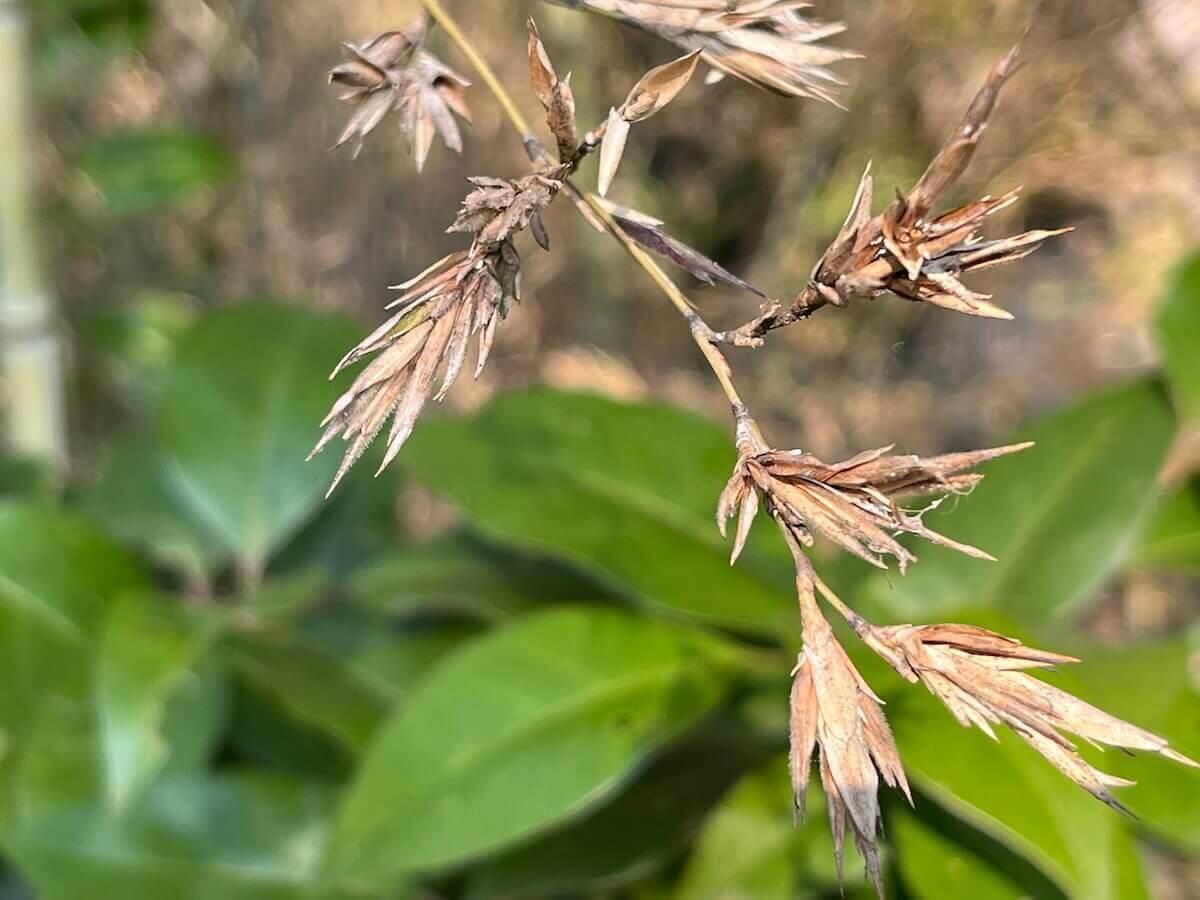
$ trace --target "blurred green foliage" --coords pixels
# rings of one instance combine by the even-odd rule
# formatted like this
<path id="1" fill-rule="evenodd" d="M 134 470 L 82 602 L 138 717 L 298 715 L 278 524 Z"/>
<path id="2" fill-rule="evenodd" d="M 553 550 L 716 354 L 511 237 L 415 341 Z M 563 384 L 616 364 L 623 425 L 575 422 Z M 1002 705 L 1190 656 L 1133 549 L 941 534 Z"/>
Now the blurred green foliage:
<path id="1" fill-rule="evenodd" d="M 331 502 L 322 502 L 330 462 L 301 462 L 333 387 L 322 376 L 352 330 L 339 318 L 260 300 L 203 315 L 177 339 L 144 427 L 116 441 L 93 485 L 55 502 L 33 477 L 7 477 L 0 512 L 4 857 L 40 897 L 223 897 L 489 897 L 634 896 L 646 889 L 685 899 L 835 896 L 838 885 L 819 799 L 803 828 L 793 828 L 782 754 L 787 672 L 797 644 L 787 572 L 766 534 L 753 540 L 749 564 L 730 570 L 708 509 L 733 459 L 724 429 L 676 410 L 542 390 L 500 396 L 470 419 L 426 421 L 403 459 L 406 474 L 456 502 L 466 521 L 433 543 L 405 537 L 389 507 L 362 498 L 395 493 L 397 480 L 372 481 L 365 466 Z M 1000 551 L 1001 564 L 950 565 L 930 552 L 907 578 L 852 577 L 858 604 L 919 619 L 953 609 L 955 618 L 1021 630 L 1032 640 L 1065 641 L 1063 613 L 1091 600 L 1101 582 L 1129 566 L 1194 571 L 1199 537 L 1191 488 L 1160 504 L 1153 484 L 1174 425 L 1163 384 L 1145 380 L 1099 393 L 1017 432 L 1040 442 L 1022 458 L 996 463 L 975 495 L 939 512 L 945 530 Z M 889 803 L 892 879 L 904 896 L 1046 897 L 1125 898 L 1145 895 L 1138 843 L 1145 835 L 1183 855 L 1200 849 L 1200 788 L 1192 774 L 1157 758 L 1106 761 L 1110 769 L 1142 782 L 1123 797 L 1142 818 L 1127 821 L 1095 803 L 1009 735 L 996 744 L 959 727 L 931 697 L 871 668 L 919 796 L 916 815 Z M 1189 641 L 1183 637 L 1124 648 L 1069 644 L 1087 667 L 1049 677 L 1171 738 L 1184 753 L 1200 753 L 1200 699 L 1188 679 Z M 848 861 L 848 889 L 861 890 L 859 863 Z"/>

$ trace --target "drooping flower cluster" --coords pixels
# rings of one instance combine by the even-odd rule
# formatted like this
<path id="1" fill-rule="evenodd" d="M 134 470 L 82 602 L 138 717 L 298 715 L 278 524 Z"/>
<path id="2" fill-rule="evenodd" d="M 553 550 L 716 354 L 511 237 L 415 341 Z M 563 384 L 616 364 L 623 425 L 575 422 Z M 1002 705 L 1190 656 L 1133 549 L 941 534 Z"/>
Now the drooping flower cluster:
<path id="1" fill-rule="evenodd" d="M 1015 46 L 992 70 L 958 126 L 915 185 L 878 214 L 872 216 L 873 182 L 869 169 L 864 173 L 844 225 L 813 268 L 809 281 L 786 311 L 771 310 L 743 328 L 754 336 L 799 320 L 828 304 L 843 306 L 856 299 L 873 299 L 884 292 L 973 316 L 1010 320 L 1012 314 L 990 302 L 990 296 L 970 290 L 960 281 L 963 274 L 1023 259 L 1048 240 L 1072 229 L 1032 230 L 1002 239 L 982 240 L 979 231 L 986 218 L 1018 201 L 1019 188 L 997 197 L 986 196 L 948 212 L 931 215 L 939 199 L 957 182 L 969 163 L 993 113 L 1001 88 L 1016 69 L 1019 48 Z"/>
<path id="2" fill-rule="evenodd" d="M 827 68 L 832 64 L 859 57 L 856 53 L 826 46 L 819 43 L 846 30 L 841 23 L 823 23 L 806 19 L 798 10 L 808 4 L 787 0 L 599 0 L 551 0 L 561 5 L 598 12 L 660 37 L 688 51 L 702 51 L 704 61 L 715 70 L 784 95 L 814 98 L 836 104 L 835 90 L 843 83 Z"/>
<path id="3" fill-rule="evenodd" d="M 739 518 L 731 560 L 740 555 L 762 497 L 769 513 L 801 546 L 812 546 L 814 531 L 878 568 L 887 568 L 883 556 L 893 556 L 902 572 L 917 558 L 893 537 L 898 533 L 909 533 L 978 558 L 991 559 L 985 552 L 943 536 L 925 526 L 921 516 L 938 501 L 916 511 L 904 509 L 898 501 L 903 498 L 966 492 L 984 476 L 965 471 L 989 460 L 1027 448 L 1030 443 L 928 458 L 911 455 L 890 455 L 891 446 L 867 451 L 832 466 L 805 452 L 745 449 L 718 503 L 717 520 L 723 537 L 729 517 Z"/>
<path id="4" fill-rule="evenodd" d="M 790 739 L 789 762 L 796 807 L 803 814 L 813 754 L 819 750 L 819 771 L 828 806 L 837 866 L 841 874 L 844 838 L 847 826 L 865 862 L 869 878 L 882 896 L 882 878 L 876 839 L 880 819 L 878 795 L 880 777 L 888 786 L 900 789 L 911 803 L 912 797 L 898 751 L 877 696 L 855 668 L 816 605 L 811 577 L 802 570 L 797 577 L 800 610 L 804 632 L 804 646 L 794 670 L 790 701 Z"/>
<path id="5" fill-rule="evenodd" d="M 436 132 L 449 149 L 461 153 L 463 145 L 455 114 L 469 122 L 471 118 L 464 91 L 471 83 L 423 48 L 429 21 L 423 16 L 403 30 L 386 32 L 360 44 L 343 43 L 347 60 L 329 71 L 329 82 L 349 88 L 340 98 L 354 105 L 356 109 L 336 142 L 338 147 L 355 140 L 355 157 L 360 152 L 365 138 L 393 111 L 398 113 L 401 127 L 408 139 L 418 173 L 423 169 Z"/>
<path id="6" fill-rule="evenodd" d="M 1117 718 L 1025 672 L 1079 661 L 1075 658 L 1030 648 L 1016 640 L 985 629 L 967 625 L 947 625 L 872 627 L 864 636 L 864 641 L 911 683 L 923 682 L 965 727 L 976 726 L 994 739 L 993 725 L 1006 725 L 1074 782 L 1116 810 L 1125 811 L 1108 789 L 1133 784 L 1092 767 L 1078 752 L 1074 744 L 1062 732 L 1072 733 L 1094 744 L 1155 753 L 1192 767 L 1200 764 L 1169 748 L 1167 740 Z"/>
<path id="7" fill-rule="evenodd" d="M 382 467 L 390 463 L 410 436 L 418 418 L 433 393 L 438 373 L 443 373 L 436 397 L 440 401 L 464 368 L 472 335 L 478 334 L 476 378 L 484 369 L 500 322 L 520 297 L 520 257 L 512 240 L 517 233 L 529 227 L 542 247 L 550 246 L 540 214 L 561 188 L 561 182 L 540 173 L 512 181 L 488 178 L 470 179 L 474 186 L 450 231 L 474 233 L 471 249 L 450 254 L 409 281 L 396 287 L 404 293 L 388 307 L 396 312 L 341 360 L 331 377 L 368 355 L 378 354 L 335 403 L 322 425 L 325 429 L 310 458 L 339 436 L 350 443 L 330 489 L 330 493 L 364 452 L 390 416 L 393 422 Z"/>

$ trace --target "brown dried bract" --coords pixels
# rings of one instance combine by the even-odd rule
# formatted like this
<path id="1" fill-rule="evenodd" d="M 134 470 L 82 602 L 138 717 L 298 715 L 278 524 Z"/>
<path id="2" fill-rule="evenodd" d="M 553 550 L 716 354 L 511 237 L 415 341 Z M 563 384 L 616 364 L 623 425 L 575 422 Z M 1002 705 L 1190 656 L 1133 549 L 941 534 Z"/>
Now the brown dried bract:
<path id="1" fill-rule="evenodd" d="M 355 157 L 360 152 L 364 140 L 391 111 L 398 111 L 401 126 L 410 141 L 418 173 L 422 170 L 435 134 L 439 135 L 446 146 L 456 152 L 462 151 L 462 137 L 454 115 L 470 122 L 470 112 L 465 101 L 465 90 L 471 83 L 421 47 L 427 31 L 427 20 L 423 17 L 402 31 L 385 32 L 361 44 L 344 43 L 347 61 L 329 71 L 329 82 L 350 88 L 339 98 L 355 105 L 356 109 L 339 137 L 336 147 L 355 140 Z"/>
<path id="2" fill-rule="evenodd" d="M 509 239 L 486 247 L 476 244 L 468 251 L 450 254 L 399 288 L 405 292 L 388 307 L 398 307 L 395 313 L 340 361 L 331 378 L 366 355 L 378 354 L 337 401 L 321 425 L 326 428 L 309 459 L 339 435 L 350 444 L 328 493 L 332 492 L 390 417 L 394 418 L 381 471 L 395 456 L 413 431 L 415 422 L 434 391 L 438 371 L 444 371 L 435 398 L 440 400 L 463 370 L 472 334 L 479 334 L 476 378 L 484 367 L 500 321 L 519 298 L 519 256 Z"/>
<path id="3" fill-rule="evenodd" d="M 892 536 L 906 532 L 977 558 L 992 559 L 984 551 L 952 540 L 924 526 L 922 515 L 938 504 L 937 500 L 918 511 L 902 509 L 898 501 L 906 497 L 953 494 L 969 491 L 984 476 L 966 471 L 984 462 L 1032 446 L 1028 443 L 928 458 L 906 455 L 889 455 L 890 447 L 866 451 L 839 463 L 829 464 L 801 451 L 757 450 L 743 445 L 742 454 L 718 503 L 717 520 L 723 537 L 727 518 L 739 516 L 731 562 L 739 557 L 762 498 L 770 514 L 800 545 L 811 546 L 814 531 L 876 567 L 886 568 L 885 555 L 894 557 L 902 571 L 917 558 Z"/>
<path id="4" fill-rule="evenodd" d="M 971 315 L 1010 320 L 1012 314 L 990 303 L 990 296 L 971 291 L 960 280 L 961 274 L 1021 259 L 1038 249 L 1047 239 L 1070 230 L 1033 230 L 1004 239 L 981 241 L 978 230 L 985 218 L 1017 201 L 1019 190 L 981 199 L 935 217 L 929 217 L 937 201 L 964 171 L 987 125 L 1001 87 L 1016 68 L 1018 48 L 1014 47 L 993 69 L 957 129 L 910 192 L 898 196 L 880 215 L 871 216 L 873 182 L 868 169 L 861 181 L 850 212 L 839 234 L 815 266 L 809 282 L 794 302 L 789 319 L 794 320 L 827 303 L 841 306 L 856 298 L 872 298 L 884 292 Z"/>
<path id="5" fill-rule="evenodd" d="M 560 80 L 539 34 L 535 21 L 531 17 L 528 21 L 528 52 L 532 85 L 535 93 L 546 112 L 547 124 L 556 141 L 559 160 L 565 163 L 573 158 L 579 146 L 576 118 L 576 104 L 570 84 L 570 74 Z"/>
<path id="6" fill-rule="evenodd" d="M 865 861 L 869 877 L 880 896 L 884 896 L 876 837 L 879 821 L 878 791 L 880 775 L 887 785 L 901 790 L 911 803 L 912 799 L 899 754 L 877 697 L 856 670 L 816 605 L 811 577 L 801 571 L 797 581 L 805 644 L 795 669 L 790 708 L 790 765 L 796 808 L 803 814 L 813 752 L 820 748 L 820 774 L 829 809 L 837 867 L 841 873 L 844 837 L 847 826 Z"/>
<path id="7" fill-rule="evenodd" d="M 621 161 L 632 124 L 644 121 L 663 109 L 681 92 L 693 76 L 699 57 L 699 51 L 694 51 L 682 57 L 654 68 L 645 73 L 634 86 L 621 106 L 611 109 L 604 125 L 596 132 L 588 134 L 587 141 L 594 140 L 597 132 L 600 136 L 601 144 L 598 172 L 598 192 L 601 197 L 606 196 Z"/>
<path id="8" fill-rule="evenodd" d="M 827 67 L 840 61 L 856 58 L 859 54 L 819 45 L 820 41 L 845 31 L 843 24 L 814 22 L 803 17 L 797 9 L 808 4 L 786 0 L 626 0 L 552 0 L 562 5 L 602 13 L 667 40 L 688 51 L 702 51 L 704 61 L 715 70 L 787 96 L 816 98 L 836 104 L 835 91 L 842 83 Z"/>
<path id="9" fill-rule="evenodd" d="M 867 629 L 863 639 L 910 682 L 923 682 L 965 727 L 976 726 L 995 739 L 993 725 L 1007 725 L 1070 779 L 1113 808 L 1125 811 L 1108 789 L 1132 784 L 1127 780 L 1108 775 L 1087 763 L 1063 732 L 1074 734 L 1093 744 L 1151 752 L 1193 767 L 1200 764 L 1169 748 L 1167 740 L 1121 720 L 1023 671 L 1077 662 L 1075 658 L 1029 648 L 1016 640 L 975 626 L 950 624 L 922 626 L 907 625 Z"/>
<path id="10" fill-rule="evenodd" d="M 551 170 L 546 173 L 536 173 L 512 180 L 483 177 L 474 177 L 467 180 L 476 188 L 465 198 L 455 222 L 446 230 L 451 233 L 462 232 L 474 234 L 477 243 L 492 244 L 508 240 L 516 233 L 530 227 L 542 249 L 549 249 L 548 237 L 540 214 L 553 200 L 563 185 L 563 180 L 555 175 L 566 175 L 563 171 Z"/>

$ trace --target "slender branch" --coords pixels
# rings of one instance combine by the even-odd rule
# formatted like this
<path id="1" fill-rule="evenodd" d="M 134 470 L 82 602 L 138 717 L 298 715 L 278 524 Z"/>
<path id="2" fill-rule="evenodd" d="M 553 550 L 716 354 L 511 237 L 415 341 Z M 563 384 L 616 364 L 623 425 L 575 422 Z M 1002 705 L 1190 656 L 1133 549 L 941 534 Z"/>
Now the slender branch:
<path id="1" fill-rule="evenodd" d="M 575 198 L 580 199 L 603 224 L 629 255 L 647 274 L 687 322 L 694 341 L 714 374 L 731 406 L 735 419 L 758 431 L 733 383 L 731 371 L 727 361 L 717 347 L 718 334 L 709 327 L 680 290 L 661 268 L 619 225 L 594 195 L 584 192 L 567 179 L 566 188 Z M 420 0 L 429 14 L 457 45 L 501 107 L 512 127 L 518 134 L 531 158 L 536 162 L 551 163 L 543 145 L 532 132 L 528 123 L 499 79 L 439 0 Z M 600 142 L 594 139 L 587 151 L 571 161 L 575 165 Z"/>

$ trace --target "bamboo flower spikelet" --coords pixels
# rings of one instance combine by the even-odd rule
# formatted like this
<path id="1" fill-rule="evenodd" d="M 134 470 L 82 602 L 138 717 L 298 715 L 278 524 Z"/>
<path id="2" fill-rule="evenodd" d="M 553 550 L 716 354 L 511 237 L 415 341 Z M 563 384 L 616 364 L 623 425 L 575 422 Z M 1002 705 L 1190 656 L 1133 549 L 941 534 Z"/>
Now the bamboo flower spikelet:
<path id="1" fill-rule="evenodd" d="M 365 139 L 391 111 L 398 112 L 401 127 L 408 139 L 418 172 L 422 171 L 436 132 L 449 149 L 461 154 L 463 143 L 455 115 L 469 122 L 471 118 L 465 99 L 465 90 L 471 83 L 423 48 L 429 21 L 422 17 L 403 30 L 383 33 L 361 44 L 343 43 L 347 60 L 329 71 L 328 82 L 350 88 L 340 99 L 355 105 L 355 110 L 335 144 L 340 147 L 354 140 L 354 156 L 360 153 Z"/>
<path id="2" fill-rule="evenodd" d="M 835 79 L 825 66 L 854 55 L 818 44 L 843 29 L 807 20 L 794 0 L 558 0 L 562 5 L 603 13 L 670 40 L 687 52 L 644 73 L 622 101 L 588 131 L 579 128 L 572 78 L 560 76 L 535 25 L 529 20 L 527 51 L 532 92 L 543 108 L 556 159 L 536 137 L 498 78 L 438 0 L 421 0 L 431 17 L 458 45 L 503 109 L 529 157 L 532 170 L 511 178 L 475 177 L 449 232 L 469 235 L 471 242 L 401 285 L 390 316 L 340 361 L 332 374 L 373 356 L 331 408 L 314 455 L 339 436 L 348 444 L 331 492 L 390 420 L 383 467 L 398 455 L 430 398 L 441 400 L 464 369 L 474 336 L 477 377 L 485 365 L 500 323 L 521 296 L 518 236 L 525 231 L 547 252 L 551 245 L 542 213 L 564 192 L 646 272 L 682 317 L 732 410 L 737 461 L 717 504 L 717 525 L 725 537 L 728 519 L 737 518 L 730 563 L 738 561 L 760 509 L 774 521 L 794 560 L 803 642 L 792 676 L 789 717 L 789 760 L 796 806 L 802 814 L 814 759 L 827 800 L 839 873 L 847 830 L 865 860 L 868 878 L 882 898 L 884 877 L 877 843 L 880 783 L 913 797 L 881 701 L 855 667 L 824 616 L 818 596 L 849 624 L 854 634 L 909 682 L 923 684 L 962 723 L 995 737 L 995 726 L 1007 726 L 1074 782 L 1114 809 L 1122 809 L 1111 790 L 1129 784 L 1088 764 L 1069 736 L 1196 766 L 1157 735 L 1115 718 L 1030 673 L 1077 661 L 968 624 L 874 626 L 827 588 L 806 554 L 819 537 L 877 568 L 907 570 L 918 558 L 900 539 L 907 534 L 978 559 L 983 566 L 992 556 L 926 526 L 925 517 L 947 498 L 967 496 L 983 478 L 976 467 L 1033 446 L 1027 443 L 922 458 L 878 447 L 830 464 L 805 451 L 772 449 L 738 391 L 721 345 L 759 347 L 772 330 L 801 320 L 823 306 L 839 306 L 885 293 L 990 320 L 1013 315 L 962 284 L 963 274 L 1023 258 L 1061 231 L 1035 230 L 987 241 L 978 233 L 986 218 L 1016 202 L 1017 190 L 935 214 L 937 203 L 964 172 L 987 126 L 1003 84 L 1016 72 L 1017 47 L 992 69 L 959 125 L 916 184 L 877 214 L 871 214 L 873 183 L 868 168 L 844 224 L 788 310 L 768 301 L 766 313 L 732 332 L 716 333 L 642 246 L 710 285 L 721 284 L 765 296 L 760 290 L 670 235 L 661 221 L 587 193 L 572 180 L 584 158 L 598 152 L 597 190 L 601 196 L 612 186 L 633 126 L 661 112 L 690 84 L 699 63 L 786 95 L 831 100 Z M 462 92 L 467 82 L 423 49 L 428 23 L 424 20 L 346 49 L 349 58 L 329 75 L 357 108 L 337 143 L 361 142 L 390 111 L 398 111 L 420 170 L 436 132 L 451 149 L 462 149 L 455 114 L 467 118 Z"/>
<path id="3" fill-rule="evenodd" d="M 843 61 L 858 58 L 858 54 L 818 43 L 845 31 L 842 23 L 825 23 L 807 20 L 798 10 L 810 4 L 788 0 L 550 0 L 561 5 L 602 14 L 670 41 L 688 52 L 700 51 L 705 62 L 719 75 L 726 74 L 786 96 L 813 98 L 836 104 L 836 90 L 843 82 L 827 67 Z"/>

